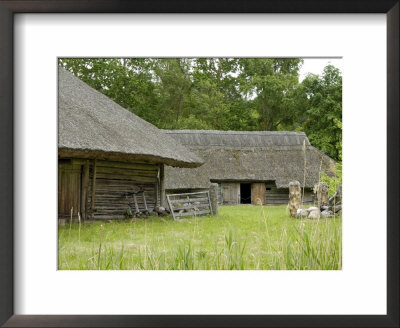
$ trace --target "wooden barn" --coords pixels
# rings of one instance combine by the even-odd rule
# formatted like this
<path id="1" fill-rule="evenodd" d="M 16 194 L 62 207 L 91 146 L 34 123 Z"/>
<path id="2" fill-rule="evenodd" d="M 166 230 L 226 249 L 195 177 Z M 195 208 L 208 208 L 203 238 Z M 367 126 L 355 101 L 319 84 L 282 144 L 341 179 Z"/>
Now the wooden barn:
<path id="1" fill-rule="evenodd" d="M 146 207 L 151 211 L 162 199 L 163 170 L 164 164 L 175 167 L 186 168 L 196 167 L 202 164 L 202 160 L 182 146 L 177 141 L 149 123 L 123 108 L 104 95 L 89 86 L 64 69 L 59 68 L 58 99 L 58 218 L 68 217 L 72 214 L 75 219 L 80 212 L 82 219 L 105 219 L 124 218 L 129 208 L 129 203 L 133 203 L 133 192 L 139 192 L 136 199 L 140 210 Z"/>
<path id="2" fill-rule="evenodd" d="M 187 192 L 193 190 L 208 189 L 211 182 L 218 183 L 218 203 L 223 204 L 258 204 L 275 205 L 288 203 L 288 183 L 293 180 L 298 180 L 304 188 L 304 204 L 311 204 L 313 200 L 313 187 L 319 180 L 320 171 L 333 175 L 335 162 L 310 144 L 308 139 L 304 132 L 283 132 L 259 131 L 255 132 L 239 131 L 185 130 L 165 130 L 166 133 L 204 159 L 205 165 L 195 169 L 165 168 L 165 187 L 167 193 Z M 304 164 L 306 169 L 304 178 Z"/>

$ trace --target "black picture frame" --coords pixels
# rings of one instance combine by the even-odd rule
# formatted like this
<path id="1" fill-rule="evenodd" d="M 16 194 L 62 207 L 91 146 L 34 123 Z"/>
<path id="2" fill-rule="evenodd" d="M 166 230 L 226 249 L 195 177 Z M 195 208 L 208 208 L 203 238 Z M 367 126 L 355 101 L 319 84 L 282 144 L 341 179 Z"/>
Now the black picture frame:
<path id="1" fill-rule="evenodd" d="M 118 327 L 165 326 L 188 327 L 202 326 L 295 327 L 399 327 L 399 178 L 399 9 L 399 0 L 227 0 L 208 0 L 196 1 L 174 0 L 97 0 L 89 1 L 59 0 L 40 0 L 36 1 L 0 0 L 0 156 L 0 323 L 6 327 Z M 387 315 L 294 315 L 290 316 L 270 315 L 233 316 L 215 315 L 211 316 L 163 315 L 102 316 L 78 315 L 14 315 L 13 280 L 13 215 L 14 201 L 18 201 L 18 196 L 13 194 L 13 165 L 13 132 L 13 18 L 15 13 L 385 13 L 387 17 Z"/>

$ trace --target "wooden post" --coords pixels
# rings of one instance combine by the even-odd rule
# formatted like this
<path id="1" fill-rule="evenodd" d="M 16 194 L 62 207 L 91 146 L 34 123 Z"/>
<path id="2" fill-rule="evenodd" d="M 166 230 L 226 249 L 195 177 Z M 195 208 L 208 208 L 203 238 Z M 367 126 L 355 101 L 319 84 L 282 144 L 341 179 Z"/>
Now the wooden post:
<path id="1" fill-rule="evenodd" d="M 328 206 L 329 204 L 329 198 L 328 193 L 329 187 L 327 183 L 321 182 L 320 182 L 317 187 L 317 203 L 319 208 L 322 206 Z"/>
<path id="2" fill-rule="evenodd" d="M 154 205 L 153 212 L 157 206 L 161 204 L 161 197 L 160 180 L 160 169 L 161 165 L 159 165 L 157 171 L 157 177 L 155 180 L 154 197 Z"/>
<path id="3" fill-rule="evenodd" d="M 87 219 L 88 201 L 88 197 L 89 177 L 89 161 L 86 161 L 84 165 L 83 164 L 82 181 L 81 204 L 81 209 L 82 219 L 85 220 Z"/>
<path id="4" fill-rule="evenodd" d="M 92 187 L 91 203 L 92 219 L 94 219 L 95 201 L 96 183 L 96 177 L 97 165 L 97 161 L 96 159 L 94 160 L 93 169 Z"/>
<path id="5" fill-rule="evenodd" d="M 165 192 L 165 181 L 164 168 L 164 164 L 162 164 L 160 168 L 160 187 L 161 191 L 160 196 L 160 205 L 165 208 L 166 207 L 165 204 L 166 197 Z"/>
<path id="6" fill-rule="evenodd" d="M 298 210 L 300 206 L 301 194 L 301 190 L 300 183 L 297 181 L 291 181 L 289 184 L 289 204 L 290 216 L 293 217 L 297 217 L 297 208 Z"/>
<path id="7" fill-rule="evenodd" d="M 210 199 L 212 207 L 212 214 L 216 215 L 218 212 L 218 184 L 216 183 L 211 183 L 210 188 L 209 195 L 210 193 Z"/>
<path id="8" fill-rule="evenodd" d="M 213 215 L 213 210 L 211 202 L 210 193 L 209 191 L 206 192 L 207 194 L 209 206 L 210 214 Z"/>

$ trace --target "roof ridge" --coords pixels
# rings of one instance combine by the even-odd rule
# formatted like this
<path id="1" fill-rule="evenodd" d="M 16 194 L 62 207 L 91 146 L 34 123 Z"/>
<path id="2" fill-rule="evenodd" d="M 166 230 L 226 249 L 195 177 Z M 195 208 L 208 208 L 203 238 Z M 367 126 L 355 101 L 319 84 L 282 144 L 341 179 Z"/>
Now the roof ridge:
<path id="1" fill-rule="evenodd" d="M 306 133 L 301 131 L 246 131 L 224 130 L 172 130 L 162 129 L 165 133 L 172 134 L 186 134 L 184 133 L 191 134 L 217 134 L 236 135 L 234 134 L 241 135 L 245 134 L 260 135 L 274 134 L 285 135 L 306 135 Z"/>

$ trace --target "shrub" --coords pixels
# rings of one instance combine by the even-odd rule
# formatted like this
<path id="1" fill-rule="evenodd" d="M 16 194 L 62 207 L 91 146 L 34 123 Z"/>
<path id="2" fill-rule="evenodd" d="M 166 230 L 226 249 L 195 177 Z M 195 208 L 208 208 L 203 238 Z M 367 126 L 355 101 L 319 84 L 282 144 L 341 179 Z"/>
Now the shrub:
<path id="1" fill-rule="evenodd" d="M 321 182 L 324 182 L 328 184 L 329 188 L 329 197 L 333 196 L 333 195 L 336 191 L 338 186 L 343 183 L 342 182 L 342 163 L 336 163 L 335 170 L 335 175 L 331 177 L 326 174 L 325 172 L 321 172 Z"/>

